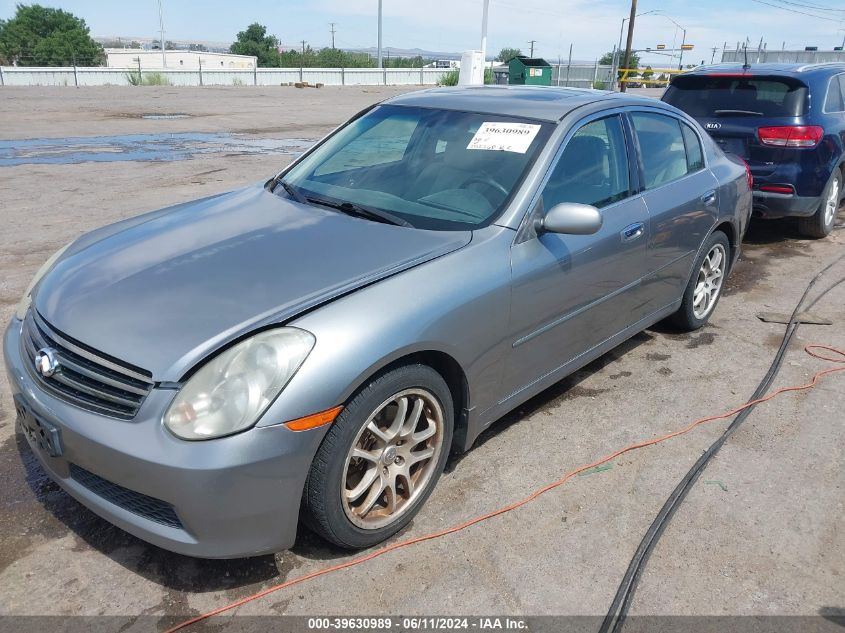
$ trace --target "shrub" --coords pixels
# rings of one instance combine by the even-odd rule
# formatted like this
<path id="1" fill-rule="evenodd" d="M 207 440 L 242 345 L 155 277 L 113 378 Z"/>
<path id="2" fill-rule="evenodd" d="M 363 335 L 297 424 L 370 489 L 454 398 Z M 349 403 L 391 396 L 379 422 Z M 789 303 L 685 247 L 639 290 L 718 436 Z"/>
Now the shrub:
<path id="1" fill-rule="evenodd" d="M 143 80 L 143 85 L 152 86 L 164 86 L 171 85 L 169 79 L 161 73 L 155 72 L 144 75 Z"/>
<path id="2" fill-rule="evenodd" d="M 455 86 L 458 84 L 459 74 L 459 69 L 452 69 L 447 72 L 438 80 L 437 85 L 440 86 Z"/>
<path id="3" fill-rule="evenodd" d="M 459 69 L 452 69 L 443 75 L 437 83 L 438 86 L 455 86 L 458 84 L 459 76 Z M 484 75 L 484 84 L 494 84 L 494 77 L 492 69 L 488 68 L 485 68 Z"/>
<path id="4" fill-rule="evenodd" d="M 171 85 L 170 81 L 166 76 L 161 73 L 155 72 L 143 74 L 137 71 L 133 71 L 125 74 L 125 76 L 129 84 L 133 86 L 164 86 Z"/>

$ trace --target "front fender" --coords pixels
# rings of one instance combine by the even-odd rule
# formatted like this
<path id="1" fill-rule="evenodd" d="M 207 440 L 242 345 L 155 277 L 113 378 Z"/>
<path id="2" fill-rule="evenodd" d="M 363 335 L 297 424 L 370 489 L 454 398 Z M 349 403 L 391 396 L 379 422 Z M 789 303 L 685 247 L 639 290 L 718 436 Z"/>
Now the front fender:
<path id="1" fill-rule="evenodd" d="M 508 254 L 513 230 L 492 226 L 477 232 L 467 247 L 403 272 L 354 292 L 293 320 L 289 324 L 315 334 L 316 344 L 308 358 L 272 407 L 276 416 L 260 420 L 259 425 L 265 426 L 304 416 L 342 404 L 381 369 L 405 356 L 421 352 L 438 352 L 448 355 L 459 364 L 466 378 L 468 390 L 466 408 L 482 410 L 494 403 L 500 387 L 503 357 L 510 340 L 507 334 L 510 305 L 510 266 Z"/>

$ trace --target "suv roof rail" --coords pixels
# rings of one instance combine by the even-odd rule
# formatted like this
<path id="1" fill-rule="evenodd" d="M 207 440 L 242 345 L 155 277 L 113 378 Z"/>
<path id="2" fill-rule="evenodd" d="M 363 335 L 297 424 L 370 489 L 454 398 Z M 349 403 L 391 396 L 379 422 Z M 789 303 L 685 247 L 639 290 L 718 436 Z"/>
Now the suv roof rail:
<path id="1" fill-rule="evenodd" d="M 805 71 L 828 66 L 845 66 L 845 62 L 816 62 L 802 65 L 797 68 L 797 72 L 803 72 Z"/>

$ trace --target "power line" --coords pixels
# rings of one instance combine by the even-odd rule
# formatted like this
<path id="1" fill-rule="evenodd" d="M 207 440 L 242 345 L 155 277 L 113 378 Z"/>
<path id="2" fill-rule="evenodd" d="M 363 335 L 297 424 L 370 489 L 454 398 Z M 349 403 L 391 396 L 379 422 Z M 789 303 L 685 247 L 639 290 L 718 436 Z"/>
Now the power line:
<path id="1" fill-rule="evenodd" d="M 841 9 L 823 6 L 801 3 L 796 2 L 792 2 L 789 0 L 775 0 L 781 3 L 808 9 L 821 11 L 825 11 L 838 12 L 845 13 L 845 9 Z"/>
<path id="2" fill-rule="evenodd" d="M 770 3 L 763 0 L 750 0 L 753 2 L 772 7 L 777 9 L 811 17 L 825 21 L 840 22 L 840 19 L 828 16 L 822 16 L 790 8 L 780 5 Z"/>

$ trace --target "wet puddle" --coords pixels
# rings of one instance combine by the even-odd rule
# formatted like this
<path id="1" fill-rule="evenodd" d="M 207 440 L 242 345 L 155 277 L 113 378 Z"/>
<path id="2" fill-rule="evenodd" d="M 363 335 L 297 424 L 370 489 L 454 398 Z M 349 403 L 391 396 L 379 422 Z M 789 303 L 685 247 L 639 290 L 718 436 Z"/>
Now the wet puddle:
<path id="1" fill-rule="evenodd" d="M 0 140 L 0 166 L 11 166 L 27 164 L 72 164 L 86 162 L 145 161 L 173 161 L 190 159 L 197 156 L 212 154 L 271 154 L 298 155 L 311 146 L 315 140 L 298 138 L 279 139 L 254 137 L 249 135 L 216 133 L 136 134 L 112 136 L 71 137 L 46 139 Z"/>

